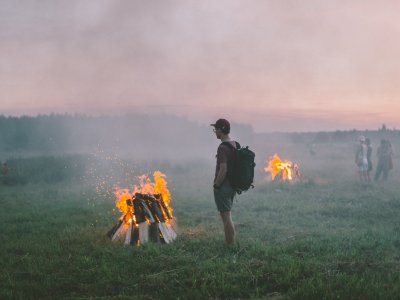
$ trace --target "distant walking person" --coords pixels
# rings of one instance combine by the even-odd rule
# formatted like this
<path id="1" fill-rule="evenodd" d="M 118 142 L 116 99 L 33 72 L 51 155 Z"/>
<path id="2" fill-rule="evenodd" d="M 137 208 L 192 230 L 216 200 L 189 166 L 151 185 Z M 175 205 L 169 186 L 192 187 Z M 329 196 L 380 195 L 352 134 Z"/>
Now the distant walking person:
<path id="1" fill-rule="evenodd" d="M 355 162 L 357 165 L 359 174 L 360 182 L 368 182 L 368 161 L 367 156 L 368 148 L 366 144 L 366 140 L 364 136 L 360 136 L 359 139 L 360 144 L 358 146 L 356 152 L 355 158 Z"/>
<path id="2" fill-rule="evenodd" d="M 374 181 L 378 181 L 382 174 L 382 180 L 385 181 L 388 179 L 389 170 L 393 169 L 392 150 L 391 144 L 388 140 L 382 139 L 379 146 L 377 150 L 378 163 L 377 164 L 376 172 L 374 177 Z"/>
<path id="3" fill-rule="evenodd" d="M 214 127 L 214 132 L 217 139 L 221 140 L 221 143 L 218 148 L 216 158 L 216 167 L 213 187 L 214 193 L 214 199 L 223 223 L 226 243 L 233 244 L 235 239 L 235 230 L 231 215 L 231 211 L 234 197 L 236 193 L 235 190 L 229 182 L 227 174 L 233 168 L 235 151 L 228 145 L 224 144 L 226 141 L 236 148 L 238 143 L 229 138 L 230 128 L 230 123 L 225 119 L 218 119 L 215 123 L 210 125 Z"/>
<path id="4" fill-rule="evenodd" d="M 315 156 L 316 154 L 316 148 L 315 143 L 312 143 L 309 147 L 309 152 L 311 156 Z"/>
<path id="5" fill-rule="evenodd" d="M 367 138 L 366 137 L 365 142 L 367 146 L 367 160 L 368 164 L 367 173 L 367 178 L 368 182 L 371 182 L 371 178 L 370 174 L 373 168 L 372 161 L 372 148 L 371 143 L 369 138 Z"/>

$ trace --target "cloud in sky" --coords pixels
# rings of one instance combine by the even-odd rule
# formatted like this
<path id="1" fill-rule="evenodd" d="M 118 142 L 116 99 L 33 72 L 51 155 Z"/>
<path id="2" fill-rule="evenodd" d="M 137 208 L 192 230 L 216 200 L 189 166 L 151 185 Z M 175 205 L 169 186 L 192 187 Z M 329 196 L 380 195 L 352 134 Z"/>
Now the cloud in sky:
<path id="1" fill-rule="evenodd" d="M 0 113 L 30 114 L 51 112 L 120 113 L 140 111 L 177 113 L 205 122 L 221 114 L 254 125 L 256 130 L 311 130 L 357 128 L 375 128 L 384 122 L 399 127 L 400 121 L 394 113 L 400 109 L 400 62 L 397 58 L 400 48 L 400 20 L 397 16 L 400 6 L 396 1 L 317 1 L 246 1 L 242 0 L 200 1 L 113 1 L 109 0 L 93 1 L 20 1 L 4 0 L 0 9 L 0 82 L 1 96 Z"/>

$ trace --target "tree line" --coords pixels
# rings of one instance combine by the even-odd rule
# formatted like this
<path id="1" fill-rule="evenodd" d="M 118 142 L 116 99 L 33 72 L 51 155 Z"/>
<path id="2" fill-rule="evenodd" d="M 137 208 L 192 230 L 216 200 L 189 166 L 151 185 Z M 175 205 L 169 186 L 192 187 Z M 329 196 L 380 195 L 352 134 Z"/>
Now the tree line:
<path id="1" fill-rule="evenodd" d="M 51 155 L 75 153 L 93 153 L 96 149 L 120 151 L 133 154 L 139 158 L 149 156 L 171 158 L 203 156 L 205 152 L 215 150 L 215 139 L 208 125 L 194 122 L 182 117 L 167 115 L 147 115 L 137 114 L 118 116 L 96 116 L 61 114 L 16 117 L 0 115 L 0 153 L 7 155 L 18 155 L 23 156 L 27 154 Z M 297 144 L 322 143 L 345 143 L 357 140 L 358 135 L 362 134 L 376 140 L 383 138 L 398 140 L 400 136 L 400 131 L 395 129 L 389 129 L 384 125 L 376 130 L 358 130 L 354 129 L 345 131 L 296 132 L 286 133 L 282 132 L 272 133 L 255 133 L 250 125 L 233 123 L 232 128 L 233 135 L 244 144 L 251 144 L 261 140 L 271 143 L 284 140 Z"/>

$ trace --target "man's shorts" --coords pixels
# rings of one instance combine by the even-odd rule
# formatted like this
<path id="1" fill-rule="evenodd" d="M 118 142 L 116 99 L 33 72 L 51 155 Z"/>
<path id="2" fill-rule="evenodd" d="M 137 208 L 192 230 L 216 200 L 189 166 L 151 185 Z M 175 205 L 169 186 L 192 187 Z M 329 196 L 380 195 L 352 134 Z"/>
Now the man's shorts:
<path id="1" fill-rule="evenodd" d="M 359 172 L 363 172 L 368 171 L 368 161 L 365 159 L 364 159 L 361 161 L 363 162 L 358 165 L 359 171 Z"/>
<path id="2" fill-rule="evenodd" d="M 214 189 L 214 198 L 217 208 L 219 212 L 226 212 L 231 210 L 233 204 L 233 200 L 236 192 L 235 191 L 230 185 L 222 185 L 218 190 Z"/>

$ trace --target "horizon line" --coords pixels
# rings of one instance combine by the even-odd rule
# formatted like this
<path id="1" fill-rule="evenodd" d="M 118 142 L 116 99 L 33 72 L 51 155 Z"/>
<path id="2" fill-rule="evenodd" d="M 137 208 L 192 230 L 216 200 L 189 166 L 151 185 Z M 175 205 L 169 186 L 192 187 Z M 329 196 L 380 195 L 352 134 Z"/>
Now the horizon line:
<path id="1" fill-rule="evenodd" d="M 24 118 L 29 118 L 48 117 L 52 116 L 61 117 L 83 117 L 87 118 L 118 117 L 128 117 L 134 115 L 144 116 L 148 116 L 152 115 L 173 117 L 179 119 L 185 120 L 189 122 L 196 123 L 202 123 L 202 125 L 208 125 L 204 122 L 202 122 L 191 120 L 189 116 L 185 116 L 169 113 L 165 113 L 155 112 L 151 113 L 145 112 L 135 112 L 113 113 L 74 112 L 65 112 L 63 113 L 59 112 L 24 114 L 16 115 L 18 114 L 7 114 L 0 112 L 0 117 L 21 119 Z M 381 127 L 370 129 L 372 128 L 366 128 L 362 129 L 356 128 L 340 129 L 318 130 L 304 130 L 300 131 L 290 130 L 272 130 L 268 131 L 264 130 L 260 131 L 259 130 L 255 130 L 250 122 L 239 122 L 231 121 L 232 124 L 242 125 L 246 125 L 251 126 L 252 130 L 255 134 L 274 134 L 295 133 L 299 133 L 340 132 L 350 132 L 355 131 L 355 132 L 394 131 L 400 131 L 400 130 L 395 127 L 390 127 L 385 124 L 387 123 L 382 123 Z M 387 129 L 382 129 L 385 127 Z"/>

